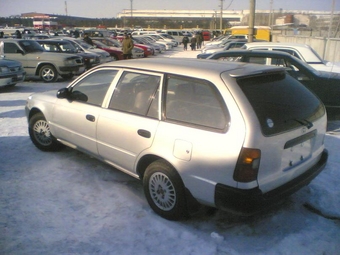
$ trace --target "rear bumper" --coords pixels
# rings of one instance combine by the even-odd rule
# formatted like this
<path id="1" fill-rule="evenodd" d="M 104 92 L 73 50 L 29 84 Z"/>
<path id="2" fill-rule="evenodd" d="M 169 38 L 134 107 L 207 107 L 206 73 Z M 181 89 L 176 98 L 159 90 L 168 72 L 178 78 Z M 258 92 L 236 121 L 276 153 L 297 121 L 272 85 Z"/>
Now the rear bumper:
<path id="1" fill-rule="evenodd" d="M 271 191 L 263 194 L 259 188 L 245 190 L 234 188 L 221 184 L 217 184 L 215 190 L 215 204 L 217 208 L 245 216 L 254 214 L 267 208 L 279 202 L 284 198 L 292 194 L 301 188 L 309 184 L 325 167 L 328 157 L 328 151 L 325 149 L 322 154 L 320 159 L 316 164 L 303 174 L 287 183 Z"/>

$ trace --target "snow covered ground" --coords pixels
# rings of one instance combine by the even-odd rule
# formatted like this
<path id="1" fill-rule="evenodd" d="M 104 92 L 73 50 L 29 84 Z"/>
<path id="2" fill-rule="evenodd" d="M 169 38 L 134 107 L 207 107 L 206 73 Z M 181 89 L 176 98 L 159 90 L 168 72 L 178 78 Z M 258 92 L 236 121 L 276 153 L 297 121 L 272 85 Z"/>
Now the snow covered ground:
<path id="1" fill-rule="evenodd" d="M 329 161 L 324 171 L 309 185 L 290 197 L 280 206 L 262 215 L 246 219 L 233 216 L 221 211 L 202 210 L 190 220 L 179 222 L 171 222 L 157 216 L 149 207 L 144 197 L 141 183 L 117 170 L 82 153 L 69 149 L 54 153 L 48 153 L 38 150 L 31 142 L 28 135 L 24 109 L 25 100 L 31 93 L 61 88 L 67 86 L 65 82 L 46 84 L 39 82 L 24 82 L 12 88 L 0 90 L 0 255 L 107 255 L 111 254 L 128 255 L 171 255 L 258 255 L 262 254 L 279 255 L 340 255 L 340 156 L 340 121 L 329 122 L 325 143 L 329 153 Z M 180 48 L 172 52 L 167 52 L 159 57 L 195 57 L 200 52 L 184 51 Z"/>

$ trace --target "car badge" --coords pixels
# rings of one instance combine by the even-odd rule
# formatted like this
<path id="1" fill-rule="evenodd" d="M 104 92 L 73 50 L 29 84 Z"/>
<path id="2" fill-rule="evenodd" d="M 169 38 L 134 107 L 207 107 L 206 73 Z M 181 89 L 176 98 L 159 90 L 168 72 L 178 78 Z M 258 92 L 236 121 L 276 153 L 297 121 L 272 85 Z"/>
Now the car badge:
<path id="1" fill-rule="evenodd" d="M 272 119 L 268 118 L 266 120 L 267 125 L 269 128 L 273 128 L 274 127 L 274 123 Z"/>

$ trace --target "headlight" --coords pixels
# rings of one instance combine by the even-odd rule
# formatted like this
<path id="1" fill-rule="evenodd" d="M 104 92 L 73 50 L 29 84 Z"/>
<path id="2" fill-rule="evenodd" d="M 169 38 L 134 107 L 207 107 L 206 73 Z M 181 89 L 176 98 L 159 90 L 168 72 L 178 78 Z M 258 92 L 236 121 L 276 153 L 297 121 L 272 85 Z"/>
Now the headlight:
<path id="1" fill-rule="evenodd" d="M 7 67 L 0 67 L 0 72 L 4 73 L 9 72 L 9 68 Z"/>
<path id="2" fill-rule="evenodd" d="M 65 62 L 66 65 L 74 65 L 75 63 L 76 62 L 72 59 L 66 59 Z"/>

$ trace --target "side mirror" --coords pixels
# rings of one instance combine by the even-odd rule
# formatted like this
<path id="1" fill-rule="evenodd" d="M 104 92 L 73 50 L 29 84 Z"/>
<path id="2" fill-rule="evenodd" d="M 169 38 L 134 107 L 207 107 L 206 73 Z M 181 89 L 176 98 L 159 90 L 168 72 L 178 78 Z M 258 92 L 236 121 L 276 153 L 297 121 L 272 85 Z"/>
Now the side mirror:
<path id="1" fill-rule="evenodd" d="M 69 98 L 70 94 L 69 90 L 66 88 L 61 88 L 63 89 L 59 89 L 57 92 L 57 98 L 61 99 L 68 98 Z"/>

